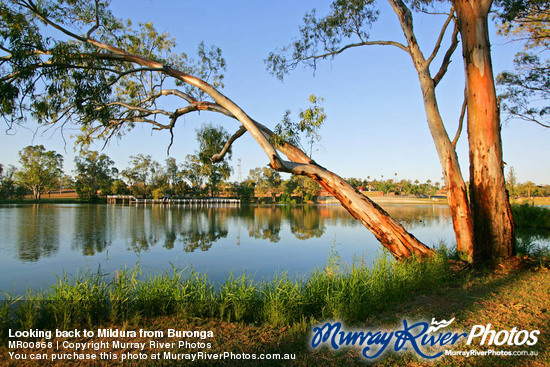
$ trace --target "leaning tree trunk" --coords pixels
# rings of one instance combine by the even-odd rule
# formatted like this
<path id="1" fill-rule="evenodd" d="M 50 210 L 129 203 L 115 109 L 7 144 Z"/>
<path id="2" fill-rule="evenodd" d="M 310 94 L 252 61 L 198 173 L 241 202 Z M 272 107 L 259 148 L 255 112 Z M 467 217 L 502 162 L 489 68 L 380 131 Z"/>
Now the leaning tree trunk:
<path id="1" fill-rule="evenodd" d="M 474 257 L 477 262 L 493 261 L 511 256 L 514 250 L 514 230 L 510 206 L 504 178 L 502 154 L 502 145 L 500 135 L 500 119 L 492 68 L 488 27 L 488 15 L 492 1 L 488 0 L 469 1 L 463 0 L 454 0 L 462 41 L 466 80 L 466 93 L 468 109 L 467 119 L 470 159 L 470 199 L 473 219 L 475 246 Z"/>
<path id="2" fill-rule="evenodd" d="M 423 257 L 433 254 L 433 250 L 422 243 L 411 234 L 405 230 L 402 226 L 380 207 L 348 184 L 339 176 L 329 171 L 323 170 L 322 174 L 316 173 L 310 176 L 338 199 L 351 215 L 357 219 L 374 234 L 377 239 L 389 250 L 392 255 L 399 259 L 410 257 L 412 255 Z"/>
<path id="3" fill-rule="evenodd" d="M 434 253 L 433 249 L 429 248 L 413 236 L 413 235 L 406 231 L 404 227 L 379 206 L 364 195 L 355 189 L 339 176 L 310 161 L 308 164 L 299 164 L 283 167 L 272 166 L 272 168 L 300 175 L 308 176 L 317 182 L 323 187 L 337 198 L 349 213 L 371 231 L 374 235 L 391 254 L 398 259 L 403 259 L 411 256 L 424 257 L 428 256 Z"/>
<path id="4" fill-rule="evenodd" d="M 434 250 L 426 246 L 411 234 L 398 222 L 379 206 L 367 197 L 355 189 L 341 177 L 329 171 L 315 163 L 299 148 L 289 143 L 285 143 L 276 147 L 292 161 L 290 162 L 282 162 L 278 160 L 272 160 L 271 167 L 276 170 L 306 176 L 316 181 L 339 200 L 342 206 L 355 218 L 371 231 L 377 239 L 393 256 L 399 260 L 413 256 L 421 258 L 433 255 Z M 273 136 L 273 132 L 261 124 L 253 121 L 268 141 Z M 242 134 L 237 131 L 237 135 Z M 219 155 L 216 159 L 221 159 Z"/>
<path id="5" fill-rule="evenodd" d="M 203 91 L 213 99 L 216 103 L 197 101 L 188 96 L 189 105 L 177 111 L 182 114 L 194 111 L 207 110 L 222 113 L 238 120 L 244 126 L 228 142 L 227 147 L 238 137 L 248 131 L 265 152 L 270 162 L 270 166 L 277 171 L 286 172 L 310 177 L 319 183 L 335 196 L 349 212 L 369 229 L 381 243 L 397 260 L 412 256 L 425 257 L 433 254 L 434 250 L 426 246 L 405 230 L 403 226 L 391 217 L 382 209 L 365 196 L 354 189 L 340 177 L 318 165 L 297 147 L 287 144 L 276 146 L 269 139 L 272 132 L 264 126 L 251 119 L 240 107 L 208 83 L 200 79 L 153 60 L 129 53 L 114 46 L 100 42 L 90 38 L 80 38 L 80 40 L 107 52 L 97 54 L 97 58 L 129 62 L 155 69 Z M 290 161 L 283 160 L 277 150 L 281 151 Z"/>

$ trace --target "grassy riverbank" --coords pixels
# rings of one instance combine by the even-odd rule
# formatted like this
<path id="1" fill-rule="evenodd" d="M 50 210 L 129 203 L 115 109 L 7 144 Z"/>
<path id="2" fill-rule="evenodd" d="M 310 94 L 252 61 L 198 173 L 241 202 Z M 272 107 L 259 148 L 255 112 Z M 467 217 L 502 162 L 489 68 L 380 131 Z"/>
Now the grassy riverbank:
<path id="1" fill-rule="evenodd" d="M 432 317 L 438 320 L 455 318 L 453 329 L 468 331 L 475 325 L 491 323 L 496 330 L 512 329 L 541 330 L 538 343 L 531 347 L 496 347 L 497 350 L 528 350 L 538 352 L 538 356 L 516 357 L 488 356 L 469 357 L 445 356 L 432 363 L 425 362 L 410 352 L 388 353 L 375 364 L 382 366 L 544 366 L 550 364 L 548 325 L 550 321 L 548 306 L 550 302 L 550 274 L 547 261 L 515 258 L 492 270 L 475 271 L 454 266 L 450 270 L 453 275 L 434 287 L 418 287 L 408 290 L 401 295 L 378 303 L 376 308 L 357 319 L 347 321 L 346 325 L 356 328 L 372 330 L 395 329 L 404 319 L 429 321 Z M 321 313 L 315 317 L 300 319 L 290 323 L 229 321 L 231 313 L 227 311 L 225 321 L 218 316 L 193 317 L 180 313 L 151 317 L 139 316 L 126 321 L 106 319 L 93 327 L 110 328 L 124 330 L 165 330 L 169 329 L 213 331 L 214 337 L 210 339 L 186 338 L 190 342 L 208 342 L 212 345 L 204 352 L 211 353 L 263 353 L 296 354 L 296 359 L 292 361 L 262 363 L 258 361 L 229 360 L 213 361 L 201 360 L 190 365 L 261 366 L 265 365 L 286 366 L 364 366 L 365 362 L 358 349 L 345 347 L 337 353 L 325 348 L 313 351 L 308 347 L 312 325 L 330 319 L 330 315 Z M 148 345 L 150 338 L 136 337 L 131 341 L 147 343 L 145 349 L 141 351 L 134 349 L 102 349 L 102 351 L 121 354 L 131 352 L 152 354 L 159 351 Z M 156 361 L 148 360 L 125 362 L 124 366 L 178 366 L 185 362 L 165 360 Z M 7 358 L 7 346 L 3 342 L 0 351 L 0 366 L 39 365 L 31 363 L 14 362 Z M 162 350 L 174 353 L 195 353 L 197 348 L 174 347 Z M 55 364 L 62 366 L 88 366 L 89 362 L 63 361 Z M 86 342 L 95 340 L 88 338 L 56 338 L 61 341 L 65 340 Z M 473 347 L 461 343 L 452 350 L 468 350 Z M 102 365 L 119 365 L 119 360 L 111 363 L 102 361 Z M 180 338 L 163 338 L 162 341 L 175 342 Z M 492 348 L 478 345 L 474 349 L 487 350 Z M 118 338 L 102 338 L 103 341 L 114 341 Z M 362 306 L 367 306 L 370 302 L 363 300 Z M 24 349 L 9 350 L 24 353 Z M 353 298 L 349 304 L 359 301 Z"/>
<path id="2" fill-rule="evenodd" d="M 409 293 L 423 289 L 435 289 L 448 280 L 450 273 L 447 260 L 443 255 L 420 262 L 414 260 L 404 263 L 398 263 L 384 254 L 371 267 L 364 264 L 341 265 L 337 256 L 333 256 L 325 268 L 315 272 L 305 279 L 292 280 L 283 273 L 268 281 L 256 281 L 245 275 L 237 277 L 231 276 L 220 284 L 213 284 L 205 275 L 177 270 L 140 279 L 141 268 L 137 267 L 118 271 L 113 274 L 87 273 L 74 276 L 63 275 L 48 292 L 30 290 L 23 296 L 11 295 L 0 310 L 0 323 L 4 337 L 8 329 L 15 329 L 93 327 L 102 323 L 117 322 L 122 323 L 166 315 L 207 318 L 215 318 L 226 321 L 256 323 L 278 326 L 296 323 L 302 320 L 319 319 L 361 320 L 381 310 L 389 303 L 406 299 Z"/>

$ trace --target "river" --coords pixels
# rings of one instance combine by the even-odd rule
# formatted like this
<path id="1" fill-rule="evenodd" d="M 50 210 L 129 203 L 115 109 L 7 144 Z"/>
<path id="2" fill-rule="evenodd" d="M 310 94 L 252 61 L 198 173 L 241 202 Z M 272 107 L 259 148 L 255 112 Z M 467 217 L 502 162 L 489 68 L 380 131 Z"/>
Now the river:
<path id="1" fill-rule="evenodd" d="M 29 204 L 0 206 L 0 290 L 20 294 L 30 287 L 34 289 L 46 289 L 65 273 L 69 276 L 88 271 L 110 272 L 139 264 L 145 273 L 163 272 L 173 267 L 205 273 L 214 281 L 221 281 L 231 273 L 238 275 L 245 272 L 259 280 L 285 271 L 290 277 L 305 276 L 313 270 L 326 266 L 330 256 L 343 264 L 355 262 L 372 262 L 383 250 L 373 235 L 339 205 L 293 206 L 221 206 L 217 207 L 93 205 L 79 204 Z M 385 204 L 384 208 L 418 238 L 432 247 L 443 241 L 449 246 L 455 244 L 449 210 L 446 205 L 407 205 Z"/>

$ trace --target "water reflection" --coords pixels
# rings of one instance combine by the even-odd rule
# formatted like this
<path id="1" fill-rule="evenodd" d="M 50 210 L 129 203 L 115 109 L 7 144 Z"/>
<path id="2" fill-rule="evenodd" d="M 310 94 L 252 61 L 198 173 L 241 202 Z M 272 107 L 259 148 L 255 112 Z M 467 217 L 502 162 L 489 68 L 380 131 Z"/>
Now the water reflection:
<path id="1" fill-rule="evenodd" d="M 84 205 L 78 210 L 74 210 L 74 225 L 78 230 L 74 230 L 74 235 L 72 247 L 75 250 L 80 250 L 84 256 L 90 256 L 104 251 L 112 242 L 112 231 L 106 230 L 109 226 L 109 212 L 100 206 L 92 205 Z"/>
<path id="2" fill-rule="evenodd" d="M 228 231 L 227 219 L 229 215 L 229 208 L 224 208 L 217 210 L 211 208 L 200 211 L 188 211 L 181 214 L 182 229 L 180 230 L 181 240 L 184 245 L 183 251 L 188 252 L 192 252 L 198 249 L 205 251 L 209 250 L 214 242 L 227 237 L 229 230 Z"/>
<path id="3" fill-rule="evenodd" d="M 291 208 L 289 211 L 289 218 L 291 218 L 290 226 L 291 232 L 297 239 L 302 240 L 321 237 L 325 231 L 325 227 L 324 223 L 326 214 L 328 214 L 328 211 L 321 212 L 310 206 L 299 208 Z"/>
<path id="4" fill-rule="evenodd" d="M 546 243 L 546 244 L 550 243 L 550 231 L 546 230 L 540 231 L 542 230 L 526 229 L 516 229 L 515 235 L 517 240 L 526 243 L 535 243 L 542 244 Z"/>
<path id="5" fill-rule="evenodd" d="M 42 207 L 38 204 L 33 204 L 26 207 L 25 210 L 18 210 L 15 222 L 10 227 L 18 231 L 18 236 L 17 247 L 19 260 L 23 262 L 36 262 L 42 257 L 47 257 L 55 255 L 59 249 L 59 213 L 57 208 L 49 206 L 47 207 Z M 68 223 L 62 223 L 65 225 L 71 225 Z"/>
<path id="6" fill-rule="evenodd" d="M 280 241 L 281 224 L 283 221 L 283 215 L 279 206 L 271 205 L 269 206 L 258 206 L 246 208 L 240 212 L 240 219 L 244 219 L 246 221 L 249 237 L 257 239 L 269 240 L 272 243 L 276 243 Z"/>
<path id="7" fill-rule="evenodd" d="M 367 238 L 368 232 L 340 206 L 260 206 L 191 208 L 180 206 L 171 207 L 155 206 L 151 207 L 86 205 L 25 205 L 11 208 L 3 208 L 0 222 L 4 227 L 15 228 L 17 232 L 15 242 L 7 245 L 17 249 L 16 256 L 21 262 L 37 262 L 40 258 L 58 255 L 61 235 L 69 238 L 70 248 L 85 257 L 97 255 L 115 247 L 120 251 L 121 244 L 126 252 L 139 253 L 147 252 L 156 246 L 168 250 L 182 250 L 186 253 L 209 251 L 218 242 L 237 232 L 236 240 L 230 239 L 231 243 L 239 245 L 242 239 L 241 232 L 247 234 L 250 239 L 268 241 L 272 244 L 279 244 L 290 235 L 300 241 L 323 237 L 329 228 L 343 228 L 360 227 L 365 232 L 359 232 Z M 384 209 L 414 234 L 428 232 L 440 237 L 449 237 L 450 219 L 448 207 L 443 205 L 385 205 Z M 537 233 L 517 231 L 518 238 L 545 243 L 550 242 L 550 233 Z M 339 242 L 348 241 L 345 236 Z M 437 235 L 444 229 L 448 232 Z"/>

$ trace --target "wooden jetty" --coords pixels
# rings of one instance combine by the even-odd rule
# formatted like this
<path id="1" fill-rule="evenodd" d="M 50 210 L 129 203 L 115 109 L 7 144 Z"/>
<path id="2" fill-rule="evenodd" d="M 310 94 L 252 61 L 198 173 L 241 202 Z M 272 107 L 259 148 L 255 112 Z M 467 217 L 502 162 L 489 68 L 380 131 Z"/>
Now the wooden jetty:
<path id="1" fill-rule="evenodd" d="M 159 199 L 139 199 L 131 195 L 107 195 L 107 204 L 120 204 L 124 205 L 126 204 L 130 205 L 135 204 L 146 204 L 169 205 L 175 204 L 176 205 L 204 206 L 223 205 L 240 205 L 240 200 L 232 198 L 217 198 L 195 199 L 171 199 L 167 198 Z"/>

